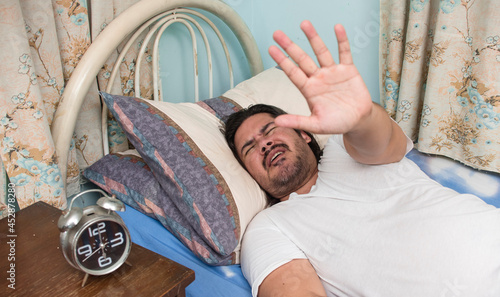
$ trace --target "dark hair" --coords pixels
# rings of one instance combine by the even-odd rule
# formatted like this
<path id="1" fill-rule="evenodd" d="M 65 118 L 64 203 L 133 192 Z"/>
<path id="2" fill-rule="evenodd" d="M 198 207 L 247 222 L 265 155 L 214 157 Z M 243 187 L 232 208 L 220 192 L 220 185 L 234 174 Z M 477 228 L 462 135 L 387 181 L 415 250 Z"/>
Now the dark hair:
<path id="1" fill-rule="evenodd" d="M 252 116 L 256 114 L 263 113 L 269 114 L 274 118 L 286 113 L 285 111 L 277 107 L 271 105 L 261 104 L 256 104 L 229 115 L 225 121 L 225 125 L 221 127 L 220 131 L 224 134 L 226 141 L 237 160 L 244 166 L 238 155 L 237 150 L 234 143 L 235 135 L 237 130 L 245 120 Z M 306 131 L 303 131 L 312 139 L 308 144 L 316 158 L 318 164 L 323 153 L 314 136 L 310 133 Z M 300 135 L 301 130 L 294 130 Z"/>

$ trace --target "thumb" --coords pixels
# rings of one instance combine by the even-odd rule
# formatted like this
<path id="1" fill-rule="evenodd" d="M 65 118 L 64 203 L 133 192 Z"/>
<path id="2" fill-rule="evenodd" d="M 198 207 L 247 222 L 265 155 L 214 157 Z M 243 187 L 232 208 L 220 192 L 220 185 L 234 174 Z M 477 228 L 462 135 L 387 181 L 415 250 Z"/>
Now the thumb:
<path id="1" fill-rule="evenodd" d="M 275 124 L 278 126 L 295 129 L 307 131 L 313 133 L 317 133 L 317 126 L 311 118 L 310 116 L 304 116 L 298 115 L 286 114 L 278 116 L 275 120 Z"/>

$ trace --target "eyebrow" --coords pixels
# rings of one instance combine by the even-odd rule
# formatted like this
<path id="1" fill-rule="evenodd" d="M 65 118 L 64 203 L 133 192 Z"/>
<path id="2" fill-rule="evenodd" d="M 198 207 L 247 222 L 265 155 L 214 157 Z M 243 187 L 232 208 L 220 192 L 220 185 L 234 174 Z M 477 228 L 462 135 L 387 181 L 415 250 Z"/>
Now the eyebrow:
<path id="1" fill-rule="evenodd" d="M 254 137 L 246 142 L 245 143 L 240 150 L 240 155 L 243 155 L 243 152 L 245 148 L 253 144 L 254 142 Z M 270 122 L 265 125 L 259 130 L 259 134 L 263 134 L 266 131 L 270 125 L 274 124 L 274 121 Z"/>

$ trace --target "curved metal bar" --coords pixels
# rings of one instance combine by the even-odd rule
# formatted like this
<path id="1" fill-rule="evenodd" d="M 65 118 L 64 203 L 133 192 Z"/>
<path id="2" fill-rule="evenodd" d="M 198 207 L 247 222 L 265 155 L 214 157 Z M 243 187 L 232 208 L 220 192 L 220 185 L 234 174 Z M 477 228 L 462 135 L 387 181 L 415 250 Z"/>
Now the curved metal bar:
<path id="1" fill-rule="evenodd" d="M 210 19 L 204 15 L 194 10 L 181 8 L 182 9 L 178 9 L 175 11 L 189 13 L 194 15 L 200 18 L 211 27 L 211 28 L 217 36 L 223 48 L 227 63 L 229 76 L 230 78 L 230 88 L 234 88 L 234 76 L 233 74 L 231 58 L 228 50 L 227 45 L 220 31 Z M 210 95 L 212 97 L 213 95 L 214 94 Z"/>
<path id="2" fill-rule="evenodd" d="M 122 61 L 130 48 L 140 35 L 152 24 L 162 18 L 171 13 L 171 11 L 166 11 L 168 12 L 161 13 L 145 22 L 141 27 L 135 30 L 134 34 L 130 37 L 120 53 L 116 61 Z M 105 103 L 102 104 L 101 121 L 101 130 L 103 146 L 103 151 L 105 155 L 109 153 L 109 142 L 107 125 L 108 123 L 108 109 Z M 115 63 L 112 70 L 108 83 L 105 90 L 106 93 L 112 93 L 113 84 L 118 73 L 121 63 Z"/>
<path id="3" fill-rule="evenodd" d="M 157 52 L 159 39 L 168 26 L 173 22 L 181 22 L 180 19 L 187 19 L 195 25 L 201 34 L 205 44 L 209 66 L 209 90 L 210 96 L 213 96 L 212 58 L 208 40 L 204 31 L 197 21 L 188 15 L 178 14 L 177 11 L 181 11 L 185 13 L 198 13 L 189 9 L 175 9 L 164 13 L 152 19 L 135 32 L 123 48 L 115 63 L 107 85 L 106 92 L 110 93 L 112 89 L 114 81 L 118 72 L 122 61 L 128 51 L 132 45 L 143 32 L 147 28 L 156 22 L 147 34 L 139 51 L 136 64 L 134 87 L 136 96 L 140 98 L 140 78 L 142 58 L 146 50 L 148 44 L 153 35 L 156 35 L 154 46 L 153 63 L 153 73 L 154 95 L 155 101 L 159 101 L 158 94 L 158 54 Z M 192 39 L 193 45 L 193 49 L 195 97 L 195 102 L 199 101 L 199 75 L 197 59 L 197 49 L 195 36 L 194 32 L 188 23 L 184 21 L 183 24 L 189 29 Z M 104 154 L 109 154 L 109 142 L 107 124 L 107 107 L 104 103 L 101 118 L 102 126 L 103 148 Z M 227 55 L 226 52 L 226 59 L 231 59 Z M 232 74 L 230 78 L 232 82 Z"/>
<path id="4" fill-rule="evenodd" d="M 137 58 L 137 62 L 135 76 L 135 86 L 140 86 L 140 67 L 143 55 L 149 42 L 153 35 L 157 36 L 161 33 L 158 32 L 159 28 L 160 28 L 166 24 L 169 24 L 172 20 L 176 18 L 174 11 L 170 11 L 170 15 L 167 16 L 158 21 L 151 29 L 145 37 Z M 140 88 L 135 87 L 135 96 L 140 97 Z M 156 95 L 155 100 L 158 99 Z M 152 71 L 155 72 L 155 70 Z"/>
<path id="5" fill-rule="evenodd" d="M 206 35 L 198 22 L 192 18 L 186 15 L 178 14 L 174 11 L 175 18 L 170 22 L 179 22 L 183 24 L 187 27 L 190 32 L 192 38 L 193 50 L 194 75 L 195 79 L 194 83 L 195 87 L 195 101 L 198 102 L 199 100 L 199 80 L 198 59 L 196 37 L 194 31 L 188 22 L 184 21 L 185 18 L 195 25 L 202 36 L 204 41 L 207 52 L 207 56 L 209 65 L 209 88 L 210 94 L 213 94 L 212 63 L 210 47 Z M 163 26 L 158 33 L 156 37 L 154 48 L 153 62 L 153 69 L 155 97 L 155 101 L 159 101 L 158 96 L 158 66 L 159 61 L 158 46 L 159 41 L 164 31 L 169 26 Z"/>
<path id="6" fill-rule="evenodd" d="M 191 36 L 192 41 L 193 57 L 194 84 L 195 96 L 195 101 L 199 101 L 199 82 L 198 59 L 198 55 L 196 37 L 195 33 L 189 22 L 181 18 L 177 18 L 179 19 L 174 19 L 167 23 L 162 27 L 161 31 L 158 36 L 172 23 L 180 23 L 184 24 L 189 31 Z M 156 84 L 155 90 L 159 89 L 158 88 L 157 76 L 154 80 L 154 84 Z M 158 62 L 158 55 L 154 55 L 154 60 L 156 57 L 156 66 Z M 158 96 L 155 91 L 156 99 L 154 100 L 159 101 Z M 157 68 L 153 75 L 157 75 Z"/>
<path id="7" fill-rule="evenodd" d="M 200 13 L 193 10 L 189 10 L 189 14 L 190 13 L 199 17 L 205 21 L 212 29 L 217 36 L 223 48 L 226 58 L 228 69 L 230 81 L 230 88 L 234 88 L 234 78 L 231 59 L 227 46 L 227 45 L 222 35 L 219 30 L 211 20 L 204 15 Z M 185 9 L 180 9 L 177 11 L 182 11 Z M 212 98 L 213 94 L 209 96 Z"/>

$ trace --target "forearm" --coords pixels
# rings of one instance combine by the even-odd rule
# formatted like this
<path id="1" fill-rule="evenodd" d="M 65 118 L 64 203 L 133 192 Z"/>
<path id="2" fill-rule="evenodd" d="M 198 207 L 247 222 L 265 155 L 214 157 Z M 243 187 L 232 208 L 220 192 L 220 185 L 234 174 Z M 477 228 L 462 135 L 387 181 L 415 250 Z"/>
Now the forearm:
<path id="1" fill-rule="evenodd" d="M 364 118 L 350 131 L 344 134 L 344 142 L 347 152 L 358 162 L 366 164 L 385 164 L 399 161 L 403 158 L 406 150 L 406 137 L 400 127 L 391 119 L 383 108 L 377 104 L 373 103 L 371 112 Z"/>

